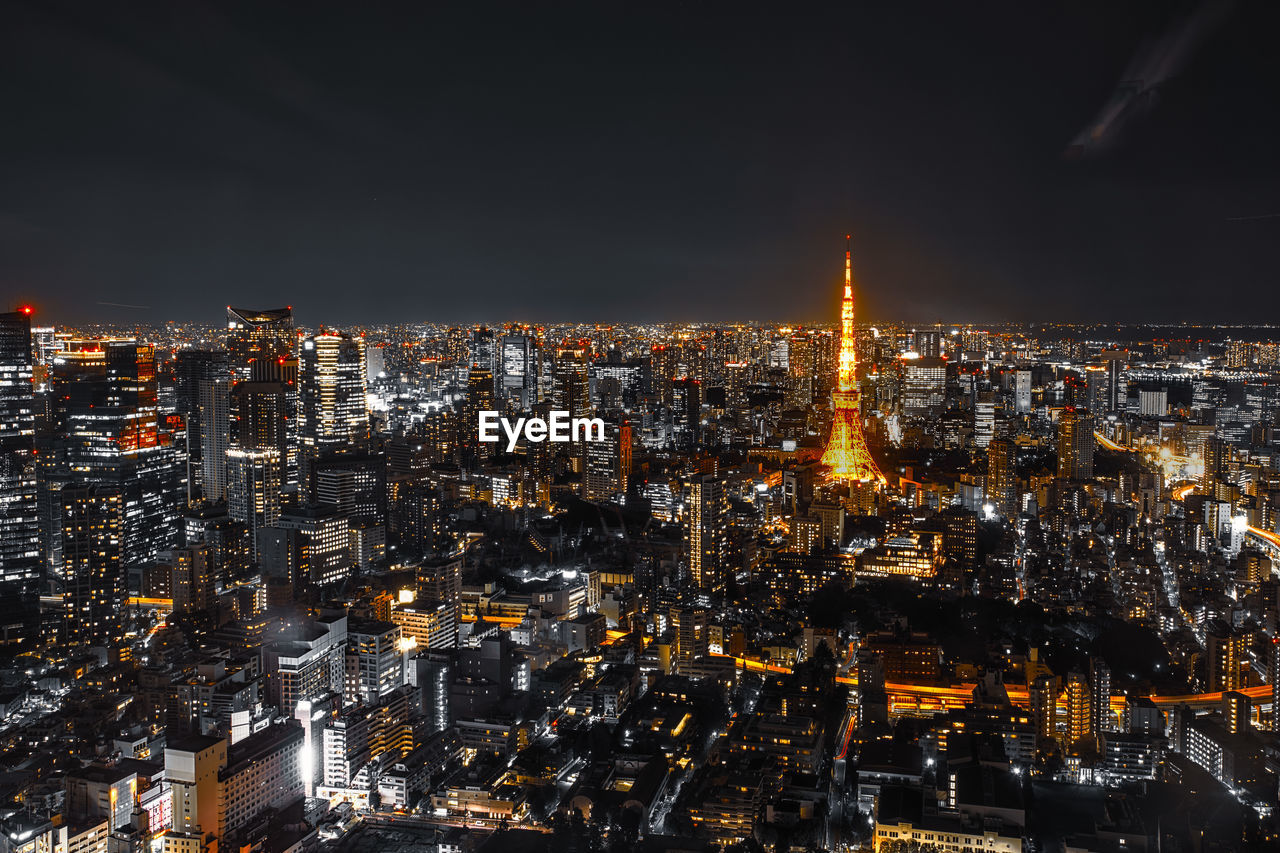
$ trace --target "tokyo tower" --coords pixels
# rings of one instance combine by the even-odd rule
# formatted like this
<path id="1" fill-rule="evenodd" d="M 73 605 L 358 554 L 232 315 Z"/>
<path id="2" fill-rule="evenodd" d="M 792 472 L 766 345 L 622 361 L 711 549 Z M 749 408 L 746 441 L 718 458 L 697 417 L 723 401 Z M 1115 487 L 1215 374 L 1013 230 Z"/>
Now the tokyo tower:
<path id="1" fill-rule="evenodd" d="M 847 235 L 844 293 L 842 303 L 842 319 L 837 384 L 832 393 L 833 423 L 829 439 L 821 461 L 829 467 L 832 479 L 847 481 L 870 481 L 881 485 L 887 481 L 869 452 L 863 431 L 860 410 L 860 395 L 856 373 L 857 366 L 856 333 L 854 326 L 854 303 L 852 287 L 850 236 Z"/>

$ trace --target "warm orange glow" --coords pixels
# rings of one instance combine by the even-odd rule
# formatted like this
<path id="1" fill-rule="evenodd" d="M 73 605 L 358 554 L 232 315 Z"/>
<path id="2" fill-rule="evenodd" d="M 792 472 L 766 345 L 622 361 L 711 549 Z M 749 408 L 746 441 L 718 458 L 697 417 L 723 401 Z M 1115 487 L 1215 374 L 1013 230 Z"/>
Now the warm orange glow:
<path id="1" fill-rule="evenodd" d="M 1253 526 L 1248 526 L 1248 532 L 1257 537 L 1265 541 L 1275 548 L 1280 548 L 1280 536 L 1273 532 L 1264 530 Z"/>
<path id="2" fill-rule="evenodd" d="M 841 316 L 842 320 L 837 389 L 832 393 L 833 419 L 832 429 L 821 463 L 829 467 L 832 478 L 849 481 L 871 481 L 881 485 L 887 481 L 868 450 L 862 428 L 857 370 L 856 331 L 854 327 L 854 307 L 851 266 L 851 249 L 846 249 L 845 280 Z"/>

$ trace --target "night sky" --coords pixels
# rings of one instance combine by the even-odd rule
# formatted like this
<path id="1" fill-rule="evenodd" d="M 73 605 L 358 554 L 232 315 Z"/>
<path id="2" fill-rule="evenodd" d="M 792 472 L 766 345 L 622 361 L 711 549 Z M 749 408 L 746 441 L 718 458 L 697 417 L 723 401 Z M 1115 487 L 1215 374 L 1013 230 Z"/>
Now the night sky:
<path id="1" fill-rule="evenodd" d="M 860 317 L 876 320 L 1280 321 L 1280 3 L 1079 2 L 619 3 L 233 3 L 4 3 L 0 23 L 0 310 L 31 299 L 45 322 L 221 320 L 223 305 L 293 306 L 300 322 L 459 321 L 836 320 L 845 232 L 852 231 Z"/>

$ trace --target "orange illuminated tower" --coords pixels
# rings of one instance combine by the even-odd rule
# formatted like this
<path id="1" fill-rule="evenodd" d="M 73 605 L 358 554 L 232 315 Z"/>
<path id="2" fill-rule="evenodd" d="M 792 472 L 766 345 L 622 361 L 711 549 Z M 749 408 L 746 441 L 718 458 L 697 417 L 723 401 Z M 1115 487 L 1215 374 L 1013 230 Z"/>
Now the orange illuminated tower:
<path id="1" fill-rule="evenodd" d="M 886 480 L 869 452 L 862 427 L 857 369 L 856 334 L 854 326 L 854 304 L 852 287 L 851 250 L 847 245 L 845 264 L 845 280 L 842 307 L 841 339 L 838 368 L 838 383 L 832 393 L 833 421 L 831 433 L 821 462 L 830 468 L 832 478 L 847 481 L 870 481 L 882 485 Z"/>

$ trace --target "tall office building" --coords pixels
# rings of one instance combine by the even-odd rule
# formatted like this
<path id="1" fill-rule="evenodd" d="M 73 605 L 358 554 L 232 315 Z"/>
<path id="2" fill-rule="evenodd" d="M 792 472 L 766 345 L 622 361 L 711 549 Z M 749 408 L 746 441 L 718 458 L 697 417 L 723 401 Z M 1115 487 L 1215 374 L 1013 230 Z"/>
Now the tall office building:
<path id="1" fill-rule="evenodd" d="M 980 392 L 975 405 L 974 445 L 979 448 L 987 448 L 994 438 L 996 426 L 996 403 L 994 394 L 990 392 Z"/>
<path id="2" fill-rule="evenodd" d="M 338 453 L 355 452 L 366 448 L 370 433 L 365 361 L 365 348 L 362 340 L 341 332 L 323 331 L 302 340 L 299 363 L 299 435 L 304 469 L 312 460 Z"/>
<path id="3" fill-rule="evenodd" d="M 120 492 L 124 509 L 123 556 L 129 566 L 156 560 L 160 554 L 180 544 L 179 518 L 187 499 L 186 461 L 158 417 L 157 382 L 153 347 L 130 340 L 67 341 L 67 347 L 54 360 L 52 423 L 56 434 L 47 463 L 41 466 L 46 477 L 79 485 L 97 485 Z"/>
<path id="4" fill-rule="evenodd" d="M 504 401 L 510 401 L 520 410 L 526 409 L 537 402 L 537 386 L 536 339 L 527 334 L 508 334 L 501 337 L 500 346 L 499 372 L 495 378 L 499 393 Z"/>
<path id="5" fill-rule="evenodd" d="M 1020 415 L 1028 415 L 1031 411 L 1032 400 L 1031 369 L 1020 368 L 1015 372 L 1014 385 L 1014 392 L 1015 414 Z"/>
<path id="6" fill-rule="evenodd" d="M 120 492 L 102 486 L 64 487 L 60 493 L 62 513 L 61 522 L 64 575 L 64 642 L 68 645 L 116 647 L 123 637 L 126 591 L 123 542 L 124 534 L 124 501 Z"/>
<path id="7" fill-rule="evenodd" d="M 1107 381 L 1106 388 L 1106 411 L 1110 413 L 1119 411 L 1123 408 L 1127 398 L 1127 389 L 1125 385 L 1125 368 L 1128 355 L 1127 351 L 1111 350 L 1102 353 L 1101 357 L 1105 364 Z"/>
<path id="8" fill-rule="evenodd" d="M 910 416 L 934 416 L 942 411 L 946 397 L 947 362 L 940 358 L 907 358 L 903 359 L 902 412 Z"/>
<path id="9" fill-rule="evenodd" d="M 229 448 L 229 413 L 231 380 L 227 378 L 208 378 L 199 380 L 198 391 L 198 421 L 200 432 L 200 493 L 203 498 L 213 501 L 224 501 L 226 496 L 226 455 Z"/>
<path id="10" fill-rule="evenodd" d="M 913 332 L 915 351 L 923 358 L 939 358 L 943 356 L 941 331 L 937 329 L 918 329 Z"/>
<path id="11" fill-rule="evenodd" d="M 280 518 L 281 504 L 281 477 L 282 471 L 279 453 L 275 448 L 260 450 L 248 450 L 233 448 L 226 453 L 227 483 L 227 510 L 230 517 L 245 524 L 249 532 L 249 545 L 252 557 L 256 561 L 259 556 L 258 531 L 275 525 Z"/>
<path id="12" fill-rule="evenodd" d="M 188 499 L 192 500 L 201 497 L 204 483 L 203 467 L 206 443 L 203 415 L 206 408 L 214 405 L 203 383 L 221 380 L 229 383 L 229 364 L 226 351 L 186 349 L 176 353 L 174 363 L 176 411 L 184 417 L 187 433 L 188 469 Z M 226 419 L 224 406 L 223 412 L 221 453 L 225 453 L 225 439 Z M 217 433 L 219 425 L 215 424 L 209 428 Z"/>
<path id="13" fill-rule="evenodd" d="M 255 380 L 268 381 L 275 379 L 280 364 L 293 356 L 296 343 L 296 332 L 291 308 L 258 310 L 228 307 L 226 345 L 232 376 L 236 382 Z"/>
<path id="14" fill-rule="evenodd" d="M 584 417 L 590 414 L 589 376 L 590 350 L 586 341 L 559 347 L 555 353 L 554 371 L 553 400 L 554 408 L 570 412 L 570 417 Z"/>
<path id="15" fill-rule="evenodd" d="M 1085 411 L 1069 406 L 1062 412 L 1059 423 L 1058 445 L 1058 476 L 1065 479 L 1078 480 L 1088 480 L 1093 478 L 1093 459 L 1095 442 L 1093 417 Z"/>
<path id="16" fill-rule="evenodd" d="M 260 311 L 227 307 L 228 328 L 226 342 L 232 381 L 230 392 L 236 392 L 240 383 L 277 383 L 283 397 L 274 409 L 279 425 L 272 428 L 272 432 L 280 431 L 277 443 L 282 465 L 282 487 L 289 492 L 296 491 L 299 483 L 299 418 L 294 415 L 300 405 L 298 376 L 299 370 L 298 339 L 291 308 Z M 228 409 L 229 433 L 239 433 L 240 405 L 253 399 L 248 395 L 232 393 Z"/>
<path id="17" fill-rule="evenodd" d="M 702 589 L 715 590 L 723 587 L 728 566 L 728 500 L 725 482 L 719 475 L 709 474 L 697 477 L 690 482 L 688 490 L 687 522 L 685 526 L 685 547 L 692 584 Z"/>
<path id="18" fill-rule="evenodd" d="M 993 507 L 994 512 L 1005 518 L 1011 518 L 1017 514 L 1017 494 L 1016 447 L 1010 439 L 1002 437 L 993 440 L 988 447 L 988 469 L 986 487 L 987 502 Z"/>
<path id="19" fill-rule="evenodd" d="M 0 581 L 30 581 L 39 576 L 40 538 L 37 505 L 37 472 L 34 439 L 35 423 L 32 347 L 30 324 L 31 309 L 25 308 L 15 312 L 0 314 Z"/>
<path id="20" fill-rule="evenodd" d="M 468 354 L 471 367 L 490 371 L 490 377 L 498 376 L 500 368 L 498 362 L 497 339 L 493 330 L 483 327 L 478 327 L 472 330 Z"/>
<path id="21" fill-rule="evenodd" d="M 628 423 L 616 424 L 606 424 L 604 440 L 590 443 L 587 447 L 586 469 L 584 487 L 586 501 L 604 501 L 615 495 L 625 495 L 628 490 L 632 455 L 632 430 Z"/>

